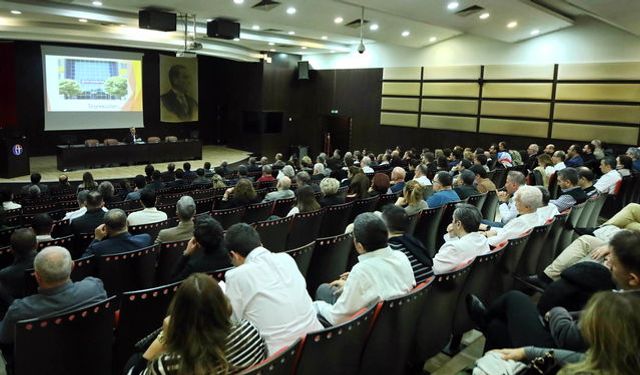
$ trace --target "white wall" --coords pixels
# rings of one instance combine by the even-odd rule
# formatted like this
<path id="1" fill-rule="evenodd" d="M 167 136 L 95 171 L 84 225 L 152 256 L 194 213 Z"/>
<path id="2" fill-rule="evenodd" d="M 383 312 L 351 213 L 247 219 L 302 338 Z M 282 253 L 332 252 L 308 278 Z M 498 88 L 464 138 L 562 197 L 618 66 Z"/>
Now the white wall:
<path id="1" fill-rule="evenodd" d="M 631 34 L 589 17 L 582 17 L 577 19 L 574 26 L 518 43 L 512 44 L 472 35 L 462 35 L 422 49 L 418 49 L 386 44 L 372 44 L 367 46 L 367 51 L 361 55 L 355 52 L 348 54 L 313 55 L 303 58 L 309 61 L 312 69 L 343 69 L 393 67 L 471 65 L 566 63 L 631 61 L 640 61 L 640 38 Z"/>

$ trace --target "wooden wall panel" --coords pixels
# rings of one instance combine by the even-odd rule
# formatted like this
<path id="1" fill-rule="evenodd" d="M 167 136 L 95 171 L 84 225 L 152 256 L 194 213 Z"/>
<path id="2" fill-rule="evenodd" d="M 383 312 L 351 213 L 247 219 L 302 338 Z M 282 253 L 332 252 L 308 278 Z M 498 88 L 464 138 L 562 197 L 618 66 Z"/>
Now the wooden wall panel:
<path id="1" fill-rule="evenodd" d="M 553 125 L 552 138 L 556 139 L 589 141 L 593 139 L 599 139 L 605 142 L 620 144 L 636 144 L 638 137 L 638 127 L 607 126 L 605 125 L 591 125 L 567 123 L 561 123 L 555 122 Z"/>
<path id="2" fill-rule="evenodd" d="M 387 68 L 383 69 L 383 80 L 421 80 L 421 67 L 411 67 L 409 68 Z"/>
<path id="3" fill-rule="evenodd" d="M 422 112 L 451 113 L 466 114 L 477 115 L 477 108 L 478 104 L 477 100 L 459 100 L 437 99 L 428 98 L 430 99 L 422 99 Z"/>
<path id="4" fill-rule="evenodd" d="M 529 79 L 552 80 L 554 71 L 554 64 L 539 65 L 523 64 L 519 64 L 517 65 L 486 65 L 484 71 L 484 79 L 501 79 L 510 80 Z"/>
<path id="5" fill-rule="evenodd" d="M 550 103 L 526 102 L 516 102 L 494 101 L 482 101 L 481 115 L 486 116 L 522 117 L 528 117 L 545 119 L 549 119 L 550 107 Z"/>
<path id="6" fill-rule="evenodd" d="M 476 83 L 433 83 L 425 82 L 423 85 L 422 96 L 440 96 L 463 97 L 479 97 L 479 85 Z"/>
<path id="7" fill-rule="evenodd" d="M 382 95 L 401 95 L 420 96 L 420 83 L 411 83 L 389 82 L 383 82 L 382 87 Z"/>
<path id="8" fill-rule="evenodd" d="M 604 105 L 606 104 L 585 104 L 563 103 L 556 103 L 554 110 L 554 119 L 567 120 L 571 120 L 592 121 L 596 122 L 601 121 L 612 122 L 631 123 L 640 124 L 640 106 Z"/>
<path id="9" fill-rule="evenodd" d="M 502 98 L 525 99 L 551 99 L 552 83 L 546 83 L 486 83 L 483 88 L 483 97 L 490 98 Z"/>
<path id="10" fill-rule="evenodd" d="M 528 121 L 517 120 L 495 119 L 482 118 L 480 121 L 480 132 L 496 134 L 515 135 L 535 137 L 545 138 L 547 136 L 548 128 L 548 122 Z"/>
<path id="11" fill-rule="evenodd" d="M 419 99 L 398 98 L 382 97 L 382 110 L 387 110 L 410 111 L 417 112 L 419 109 Z"/>
<path id="12" fill-rule="evenodd" d="M 424 67 L 423 79 L 426 80 L 471 80 L 476 80 L 480 78 L 481 67 L 478 65 L 470 65 L 466 66 L 452 66 Z"/>
<path id="13" fill-rule="evenodd" d="M 421 120 L 420 127 L 430 129 L 439 129 L 455 131 L 474 132 L 476 131 L 476 123 L 477 121 L 475 117 L 440 116 L 434 115 L 422 115 Z"/>
<path id="14" fill-rule="evenodd" d="M 593 83 L 587 84 L 573 84 L 559 83 L 557 86 L 556 99 L 561 100 L 607 101 L 619 101 L 640 102 L 640 84 L 597 84 Z"/>
<path id="15" fill-rule="evenodd" d="M 558 70 L 558 80 L 636 80 L 640 79 L 640 63 L 636 62 L 624 62 L 620 63 L 596 63 L 574 64 L 560 64 Z"/>
<path id="16" fill-rule="evenodd" d="M 397 113 L 381 112 L 380 117 L 380 123 L 383 125 L 401 126 L 408 127 L 418 127 L 418 114 L 407 114 Z"/>

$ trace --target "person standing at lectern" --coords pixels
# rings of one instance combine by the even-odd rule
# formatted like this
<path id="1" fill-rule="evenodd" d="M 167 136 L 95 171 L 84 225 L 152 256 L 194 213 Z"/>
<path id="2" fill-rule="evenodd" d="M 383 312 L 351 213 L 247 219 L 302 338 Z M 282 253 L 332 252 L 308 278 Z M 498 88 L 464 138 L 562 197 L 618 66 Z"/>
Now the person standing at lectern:
<path id="1" fill-rule="evenodd" d="M 196 121 L 198 117 L 198 104 L 196 100 L 188 94 L 191 86 L 191 76 L 185 65 L 172 65 L 168 73 L 169 81 L 171 85 L 171 89 L 165 93 L 161 95 L 162 110 L 167 111 L 168 118 L 174 116 L 181 121 Z M 160 117 L 164 119 L 165 115 Z"/>

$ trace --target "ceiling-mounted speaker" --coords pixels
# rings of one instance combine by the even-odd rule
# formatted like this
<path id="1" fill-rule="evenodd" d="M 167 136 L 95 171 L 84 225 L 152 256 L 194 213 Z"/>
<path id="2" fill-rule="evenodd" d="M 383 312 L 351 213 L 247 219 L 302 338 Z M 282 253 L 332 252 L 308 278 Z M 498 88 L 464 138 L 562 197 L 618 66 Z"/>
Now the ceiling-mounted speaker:
<path id="1" fill-rule="evenodd" d="M 211 21 L 207 22 L 207 36 L 209 37 L 225 39 L 232 39 L 240 37 L 240 23 L 234 22 L 229 20 L 221 19 L 216 19 Z"/>
<path id="2" fill-rule="evenodd" d="M 308 80 L 309 78 L 309 62 L 307 61 L 299 61 L 298 64 L 298 79 L 301 80 Z"/>
<path id="3" fill-rule="evenodd" d="M 155 10 L 148 9 L 146 10 L 139 10 L 139 28 L 144 29 L 148 29 L 168 32 L 171 31 L 176 31 L 177 23 L 177 18 L 175 13 L 166 12 Z"/>

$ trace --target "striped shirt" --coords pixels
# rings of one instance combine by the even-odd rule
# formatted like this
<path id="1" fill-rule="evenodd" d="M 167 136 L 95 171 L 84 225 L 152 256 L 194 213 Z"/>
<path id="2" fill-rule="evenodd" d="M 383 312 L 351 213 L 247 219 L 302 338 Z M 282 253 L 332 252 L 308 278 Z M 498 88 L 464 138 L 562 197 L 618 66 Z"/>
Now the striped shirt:
<path id="1" fill-rule="evenodd" d="M 389 247 L 393 250 L 402 251 L 406 255 L 410 262 L 411 266 L 413 270 L 415 281 L 416 279 L 416 284 L 419 284 L 427 279 L 432 273 L 431 268 L 423 264 L 401 243 L 397 242 L 389 241 Z"/>
<path id="2" fill-rule="evenodd" d="M 225 354 L 230 368 L 228 373 L 234 373 L 254 365 L 267 358 L 267 348 L 265 343 L 256 327 L 249 320 L 244 320 L 233 327 L 226 341 L 226 349 Z M 179 373 L 179 367 L 180 359 L 179 355 L 169 353 L 165 353 L 156 359 L 150 362 L 145 370 L 139 375 L 174 375 Z M 223 371 L 219 370 L 216 374 L 223 374 Z"/>

